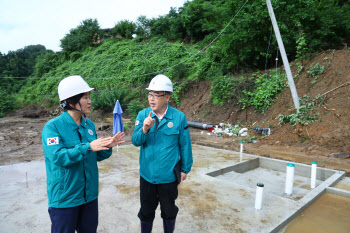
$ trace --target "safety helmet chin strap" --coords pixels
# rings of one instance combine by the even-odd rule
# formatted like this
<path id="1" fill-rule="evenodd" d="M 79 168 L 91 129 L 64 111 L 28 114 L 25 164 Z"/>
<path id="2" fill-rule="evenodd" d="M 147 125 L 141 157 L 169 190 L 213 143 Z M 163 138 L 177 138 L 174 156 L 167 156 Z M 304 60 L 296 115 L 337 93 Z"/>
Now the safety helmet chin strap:
<path id="1" fill-rule="evenodd" d="M 70 108 L 72 108 L 68 110 L 74 110 L 79 112 L 83 114 L 82 115 L 84 116 L 85 125 L 87 125 L 86 118 L 86 114 L 81 110 L 75 108 L 69 105 Z M 66 109 L 64 108 L 68 105 L 66 100 L 64 100 L 60 105 L 61 108 L 64 109 Z M 80 102 L 80 99 L 78 103 L 80 107 L 80 109 L 82 109 Z"/>

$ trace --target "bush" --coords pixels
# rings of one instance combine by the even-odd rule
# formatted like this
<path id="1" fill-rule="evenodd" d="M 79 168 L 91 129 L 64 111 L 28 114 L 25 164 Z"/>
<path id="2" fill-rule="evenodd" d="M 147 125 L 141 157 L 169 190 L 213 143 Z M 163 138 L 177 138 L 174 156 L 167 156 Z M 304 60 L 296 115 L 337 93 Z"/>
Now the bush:
<path id="1" fill-rule="evenodd" d="M 286 85 L 285 83 L 286 77 L 285 73 L 282 73 L 277 69 L 268 74 L 252 75 L 257 77 L 254 82 L 254 89 L 251 91 L 242 91 L 246 96 L 239 99 L 238 103 L 243 103 L 243 109 L 248 106 L 254 106 L 255 109 L 262 110 L 264 113 L 272 103 L 277 96 L 277 94 L 281 92 Z"/>
<path id="2" fill-rule="evenodd" d="M 233 77 L 225 76 L 218 76 L 220 77 L 216 77 L 212 83 L 212 85 L 210 93 L 210 98 L 212 98 L 214 106 L 219 104 L 222 105 L 224 104 L 224 100 L 227 100 L 229 104 L 231 102 L 233 97 L 236 96 L 236 98 L 239 94 L 239 87 L 242 82 L 244 82 L 244 77 L 237 78 Z"/>
<path id="3" fill-rule="evenodd" d="M 105 89 L 100 91 L 95 91 L 91 93 L 92 105 L 94 106 L 94 110 L 98 110 L 98 109 L 106 111 L 114 110 L 113 109 L 118 99 L 121 104 L 121 108 L 125 107 L 124 100 L 128 90 L 122 88 L 116 89 L 109 87 Z"/>
<path id="4" fill-rule="evenodd" d="M 127 113 L 128 113 L 130 118 L 132 122 L 135 121 L 137 116 L 139 112 L 145 108 L 146 107 L 137 100 L 132 100 L 128 105 L 127 109 Z"/>
<path id="5" fill-rule="evenodd" d="M 0 89 L 0 100 L 1 98 L 0 105 L 0 118 L 6 116 L 6 114 L 14 110 L 15 108 L 15 100 L 13 96 L 8 94 L 4 90 Z"/>
<path id="6" fill-rule="evenodd" d="M 309 97 L 311 97 L 307 94 L 302 97 L 299 98 L 300 102 L 300 104 L 302 104 L 299 109 L 299 113 L 295 112 L 289 115 L 285 115 L 281 114 L 278 115 L 279 121 L 279 125 L 289 124 L 293 126 L 294 126 L 298 123 L 302 125 L 309 125 L 309 124 L 318 120 L 318 114 L 312 114 L 313 109 L 317 106 L 315 101 L 309 101 Z M 323 102 L 324 98 L 319 99 L 321 100 L 320 104 Z"/>
<path id="7" fill-rule="evenodd" d="M 325 73 L 325 68 L 324 66 L 319 64 L 319 62 L 316 64 L 312 67 L 311 67 L 309 71 L 306 72 L 309 73 L 311 77 L 315 77 L 320 74 Z"/>

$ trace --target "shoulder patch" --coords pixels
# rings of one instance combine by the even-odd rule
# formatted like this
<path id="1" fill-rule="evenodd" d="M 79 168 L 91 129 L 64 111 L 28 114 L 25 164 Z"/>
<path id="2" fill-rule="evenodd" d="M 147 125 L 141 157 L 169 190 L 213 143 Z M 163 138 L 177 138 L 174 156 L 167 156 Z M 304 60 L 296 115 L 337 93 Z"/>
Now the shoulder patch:
<path id="1" fill-rule="evenodd" d="M 47 138 L 47 145 L 55 145 L 59 144 L 59 140 L 58 137 L 54 137 L 52 138 Z"/>
<path id="2" fill-rule="evenodd" d="M 135 123 L 135 126 L 139 125 L 139 120 L 138 119 Z"/>

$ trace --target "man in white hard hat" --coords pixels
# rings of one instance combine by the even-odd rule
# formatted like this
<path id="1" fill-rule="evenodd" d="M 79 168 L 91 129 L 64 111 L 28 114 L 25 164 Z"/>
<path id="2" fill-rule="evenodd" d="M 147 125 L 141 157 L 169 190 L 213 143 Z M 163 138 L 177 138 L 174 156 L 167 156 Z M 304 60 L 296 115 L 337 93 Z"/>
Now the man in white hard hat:
<path id="1" fill-rule="evenodd" d="M 98 174 L 97 161 L 101 161 L 110 157 L 112 153 L 112 147 L 122 143 L 121 139 L 124 137 L 124 133 L 119 133 L 112 137 L 97 139 L 94 123 L 86 118 L 86 114 L 90 113 L 91 109 L 90 91 L 93 90 L 80 76 L 71 76 L 64 79 L 59 83 L 58 90 L 59 98 L 61 102 L 61 106 L 64 110 L 61 115 L 49 121 L 42 130 L 42 141 L 45 154 L 45 161 L 47 177 L 48 211 L 52 222 L 51 229 L 51 233 L 74 233 L 75 231 L 83 233 L 96 233 L 98 224 Z"/>
<path id="2" fill-rule="evenodd" d="M 178 211 L 175 201 L 178 195 L 178 184 L 186 179 L 187 175 L 190 171 L 193 163 L 191 143 L 187 120 L 185 114 L 173 108 L 168 104 L 173 88 L 171 80 L 164 75 L 157 75 L 151 81 L 148 88 L 148 100 L 150 107 L 139 112 L 136 121 L 132 139 L 132 143 L 136 146 L 141 146 L 140 155 L 140 198 L 141 206 L 138 215 L 141 221 L 141 233 L 151 232 L 155 215 L 155 211 L 159 203 L 163 220 L 164 233 L 169 233 L 174 231 L 176 218 Z M 176 171 L 178 167 L 179 171 Z"/>

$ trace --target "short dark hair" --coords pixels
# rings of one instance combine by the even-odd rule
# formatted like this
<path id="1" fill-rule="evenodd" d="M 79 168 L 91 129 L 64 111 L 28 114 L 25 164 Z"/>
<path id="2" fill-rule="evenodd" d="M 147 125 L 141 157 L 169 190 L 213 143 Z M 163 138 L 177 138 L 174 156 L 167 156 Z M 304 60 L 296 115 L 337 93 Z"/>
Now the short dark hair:
<path id="1" fill-rule="evenodd" d="M 80 93 L 65 100 L 61 101 L 61 103 L 66 102 L 66 104 L 64 108 L 64 109 L 68 110 L 72 110 L 73 109 L 70 105 L 70 104 L 74 105 L 78 103 L 79 103 L 80 99 L 84 96 L 85 93 Z"/>

